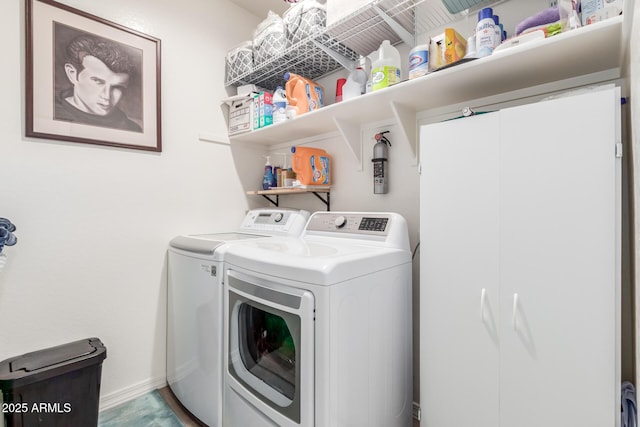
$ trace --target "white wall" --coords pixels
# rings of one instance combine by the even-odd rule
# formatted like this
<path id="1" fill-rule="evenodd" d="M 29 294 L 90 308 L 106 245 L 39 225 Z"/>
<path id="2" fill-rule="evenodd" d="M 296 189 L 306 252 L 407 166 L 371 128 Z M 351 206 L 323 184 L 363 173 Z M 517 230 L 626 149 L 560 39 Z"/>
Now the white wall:
<path id="1" fill-rule="evenodd" d="M 640 223 L 636 212 L 640 212 L 640 188 L 637 183 L 640 179 L 640 130 L 640 7 L 633 6 L 633 26 L 631 32 L 629 52 L 629 64 L 631 112 L 630 116 L 631 130 L 631 148 L 632 162 L 630 162 L 633 174 L 632 195 L 634 204 L 631 208 L 634 213 L 632 227 L 634 233 L 632 238 L 635 245 L 635 258 L 632 262 L 634 267 L 635 297 L 635 338 L 637 343 L 640 338 L 640 294 L 637 290 L 637 285 L 640 280 L 640 268 L 637 267 L 640 261 Z M 640 383 L 640 346 L 636 344 L 635 350 L 636 388 Z M 627 10 L 632 9 L 628 5 Z"/>
<path id="2" fill-rule="evenodd" d="M 17 226 L 18 245 L 4 248 L 9 261 L 0 275 L 0 360 L 78 339 L 96 336 L 104 341 L 108 355 L 103 365 L 102 392 L 103 404 L 111 405 L 125 394 L 133 395 L 165 382 L 166 287 L 165 251 L 169 240 L 176 234 L 225 230 L 237 227 L 248 204 L 239 182 L 229 146 L 200 141 L 198 134 L 226 135 L 226 128 L 218 102 L 227 95 L 224 89 L 224 53 L 242 40 L 242 34 L 250 34 L 259 19 L 222 0 L 188 0 L 179 2 L 154 0 L 97 2 L 89 0 L 67 0 L 63 3 L 162 39 L 162 104 L 163 152 L 155 153 L 38 139 L 24 138 L 25 82 L 25 0 L 11 0 L 0 4 L 0 34 L 4 47 L 0 79 L 4 84 L 0 107 L 0 217 L 10 218 Z"/>

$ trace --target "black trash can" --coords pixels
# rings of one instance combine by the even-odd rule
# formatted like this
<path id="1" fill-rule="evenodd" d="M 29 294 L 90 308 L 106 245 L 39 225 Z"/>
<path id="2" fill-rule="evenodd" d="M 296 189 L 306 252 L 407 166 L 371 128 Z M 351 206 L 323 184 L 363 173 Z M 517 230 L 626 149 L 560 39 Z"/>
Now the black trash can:
<path id="1" fill-rule="evenodd" d="M 106 356 L 106 348 L 98 338 L 89 338 L 29 353 L 0 362 L 0 389 L 2 393 L 2 412 L 6 427 L 72 427 L 97 426 L 102 363 Z"/>

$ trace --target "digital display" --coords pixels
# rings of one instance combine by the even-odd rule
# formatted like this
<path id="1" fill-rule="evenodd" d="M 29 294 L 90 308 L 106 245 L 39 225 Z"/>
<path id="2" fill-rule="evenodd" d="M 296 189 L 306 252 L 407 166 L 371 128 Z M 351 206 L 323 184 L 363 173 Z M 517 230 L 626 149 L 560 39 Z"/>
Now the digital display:
<path id="1" fill-rule="evenodd" d="M 359 230 L 368 231 L 375 231 L 384 232 L 386 228 L 388 222 L 388 218 L 377 218 L 363 217 L 361 221 L 359 226 Z"/>
<path id="2" fill-rule="evenodd" d="M 255 222 L 257 224 L 269 224 L 271 221 L 271 213 L 260 213 L 256 219 Z"/>

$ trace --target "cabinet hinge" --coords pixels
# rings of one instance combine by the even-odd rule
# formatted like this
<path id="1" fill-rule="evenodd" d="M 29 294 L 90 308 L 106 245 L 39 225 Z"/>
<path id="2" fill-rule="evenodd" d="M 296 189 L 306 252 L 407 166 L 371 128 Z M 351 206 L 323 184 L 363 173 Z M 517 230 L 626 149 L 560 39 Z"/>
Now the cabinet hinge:
<path id="1" fill-rule="evenodd" d="M 616 158 L 622 158 L 623 156 L 623 147 L 622 143 L 616 143 L 615 146 L 615 154 Z"/>
<path id="2" fill-rule="evenodd" d="M 422 163 L 418 163 L 418 174 L 421 175 L 422 173 Z"/>

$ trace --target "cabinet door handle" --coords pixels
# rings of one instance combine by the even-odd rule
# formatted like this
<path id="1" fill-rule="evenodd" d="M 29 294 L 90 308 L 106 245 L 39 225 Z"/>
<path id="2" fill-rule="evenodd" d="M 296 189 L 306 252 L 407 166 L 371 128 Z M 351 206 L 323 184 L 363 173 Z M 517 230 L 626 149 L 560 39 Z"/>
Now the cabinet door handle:
<path id="1" fill-rule="evenodd" d="M 486 296 L 486 288 L 482 288 L 481 292 L 480 305 L 481 315 L 481 319 L 482 323 L 485 323 L 485 316 Z"/>
<path id="2" fill-rule="evenodd" d="M 518 304 L 519 298 L 517 293 L 515 293 L 513 297 L 512 321 L 512 323 L 514 331 L 517 330 L 517 318 Z"/>

